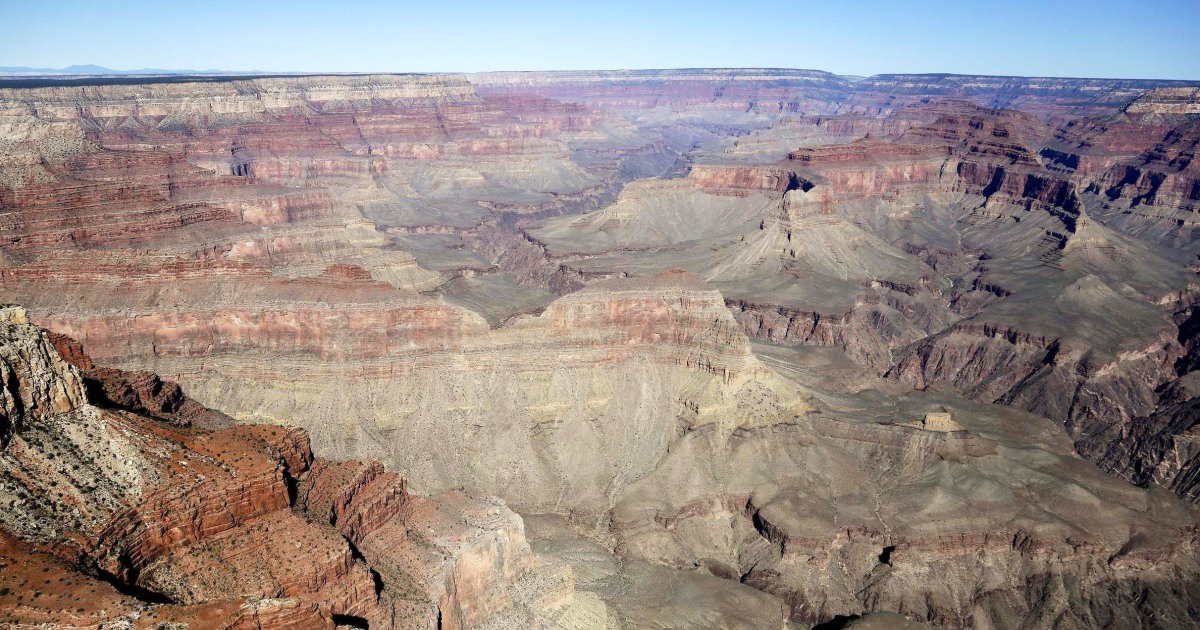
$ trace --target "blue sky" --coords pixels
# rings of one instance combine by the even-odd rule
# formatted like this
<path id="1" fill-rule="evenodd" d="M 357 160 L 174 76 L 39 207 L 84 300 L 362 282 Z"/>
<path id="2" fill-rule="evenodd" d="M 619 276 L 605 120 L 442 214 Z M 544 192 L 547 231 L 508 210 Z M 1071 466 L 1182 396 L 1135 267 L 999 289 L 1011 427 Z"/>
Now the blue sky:
<path id="1" fill-rule="evenodd" d="M 335 72 L 456 71 L 694 67 L 794 67 L 863 75 L 891 72 L 925 72 L 1179 79 L 1200 80 L 1200 0 L 1048 0 L 840 2 L 826 1 L 667 2 L 615 0 L 611 2 L 336 1 L 212 0 L 196 2 L 117 0 L 61 1 L 0 0 L 0 66 L 61 67 L 74 64 L 95 64 L 118 69 L 155 68 Z"/>

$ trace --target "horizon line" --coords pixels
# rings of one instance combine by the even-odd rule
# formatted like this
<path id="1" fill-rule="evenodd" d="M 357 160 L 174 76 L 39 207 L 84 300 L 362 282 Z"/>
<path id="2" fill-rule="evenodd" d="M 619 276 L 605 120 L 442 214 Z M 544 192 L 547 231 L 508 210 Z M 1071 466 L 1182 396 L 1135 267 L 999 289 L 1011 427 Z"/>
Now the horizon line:
<path id="1" fill-rule="evenodd" d="M 783 71 L 816 73 L 848 80 L 856 79 L 863 80 L 893 76 L 964 77 L 1007 79 L 1045 79 L 1107 81 L 1133 81 L 1167 83 L 1200 84 L 1200 79 L 1171 79 L 1148 77 L 1121 77 L 1046 75 L 984 74 L 932 71 L 904 72 L 884 72 L 867 75 L 841 74 L 815 68 L 776 67 L 764 66 L 620 68 L 454 71 L 322 71 L 204 70 L 143 68 L 131 70 L 123 70 L 90 64 L 76 64 L 62 68 L 38 68 L 27 66 L 0 66 L 0 78 L 6 81 L 23 80 L 84 81 L 91 79 L 125 79 L 177 77 L 187 79 L 228 78 L 266 78 L 334 76 L 362 76 L 379 75 L 402 76 L 517 74 L 595 73 L 694 71 Z M 65 70 L 77 67 L 89 67 L 110 72 L 70 73 Z"/>

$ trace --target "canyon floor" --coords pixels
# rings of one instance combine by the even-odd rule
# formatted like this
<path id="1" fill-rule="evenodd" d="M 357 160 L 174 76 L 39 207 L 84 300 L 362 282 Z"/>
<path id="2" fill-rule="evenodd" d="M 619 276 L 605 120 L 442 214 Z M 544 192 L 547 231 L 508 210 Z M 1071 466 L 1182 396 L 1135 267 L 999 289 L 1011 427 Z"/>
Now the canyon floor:
<path id="1" fill-rule="evenodd" d="M 0 304 L 0 447 L 0 623 L 15 628 L 596 628 L 1187 628 L 1200 624 L 1200 368 L 1200 86 L 1181 82 L 930 75 L 841 76 L 810 70 L 746 69 L 427 75 L 139 78 L 11 81 L 0 87 Z"/>

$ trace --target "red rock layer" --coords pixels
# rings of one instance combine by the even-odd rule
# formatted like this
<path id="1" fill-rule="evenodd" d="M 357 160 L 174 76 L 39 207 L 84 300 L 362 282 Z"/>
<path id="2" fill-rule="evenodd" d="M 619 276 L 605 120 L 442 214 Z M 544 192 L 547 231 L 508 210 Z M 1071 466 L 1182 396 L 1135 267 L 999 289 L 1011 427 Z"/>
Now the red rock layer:
<path id="1" fill-rule="evenodd" d="M 335 623 L 367 623 L 376 628 L 417 627 L 474 628 L 513 604 L 506 588 L 533 566 L 519 517 L 500 504 L 456 494 L 428 499 L 407 494 L 404 479 L 374 463 L 315 461 L 304 431 L 271 426 L 243 426 L 215 431 L 165 423 L 135 414 L 154 401 L 135 389 L 129 406 L 120 395 L 105 399 L 112 411 L 97 411 L 82 400 L 20 408 L 12 443 L 0 451 L 0 497 L 20 497 L 21 507 L 0 520 L 0 595 L 5 624 L 49 623 L 81 628 L 128 618 L 141 624 L 188 623 L 197 628 L 332 628 Z M 0 332 L 0 364 L 15 380 L 6 389 L 28 400 L 62 389 L 50 385 L 79 378 L 38 329 L 17 321 Z M 108 378 L 134 387 L 139 378 L 94 366 L 79 345 L 60 337 L 57 342 L 88 379 Z M 10 308 L 10 322 L 24 315 Z M 90 437 L 97 427 L 108 437 Z"/>
<path id="2" fill-rule="evenodd" d="M 65 173 L 60 179 L 25 185 L 7 195 L 11 199 L 0 218 L 0 238 L 7 248 L 22 249 L 39 247 L 138 241 L 158 233 L 199 223 L 234 223 L 239 218 L 229 210 L 215 204 L 189 200 L 196 190 L 208 186 L 239 186 L 245 182 L 232 178 L 222 180 L 177 158 L 163 154 L 120 152 L 84 156 L 55 166 Z"/>
<path id="3" fill-rule="evenodd" d="M 182 426 L 197 426 L 207 428 L 220 428 L 232 423 L 231 419 L 220 413 L 206 408 L 186 396 L 178 384 L 163 380 L 156 374 L 149 372 L 132 372 L 110 368 L 97 368 L 78 342 L 64 335 L 50 332 L 50 340 L 61 356 L 79 370 L 83 377 L 88 397 L 93 403 L 119 407 Z"/>
<path id="4" fill-rule="evenodd" d="M 788 169 L 768 166 L 730 166 L 698 165 L 689 170 L 688 179 L 701 189 L 718 190 L 724 189 L 770 191 L 779 193 L 806 186 L 811 186 L 810 182 L 802 180 L 798 174 Z"/>
<path id="5" fill-rule="evenodd" d="M 1195 159 L 1200 145 L 1200 120 L 1174 128 L 1168 132 L 1162 141 L 1134 160 L 1115 166 L 1097 180 L 1094 186 L 1113 200 L 1122 199 L 1134 206 L 1141 205 L 1157 206 L 1174 209 L 1190 210 L 1200 206 L 1200 163 Z"/>

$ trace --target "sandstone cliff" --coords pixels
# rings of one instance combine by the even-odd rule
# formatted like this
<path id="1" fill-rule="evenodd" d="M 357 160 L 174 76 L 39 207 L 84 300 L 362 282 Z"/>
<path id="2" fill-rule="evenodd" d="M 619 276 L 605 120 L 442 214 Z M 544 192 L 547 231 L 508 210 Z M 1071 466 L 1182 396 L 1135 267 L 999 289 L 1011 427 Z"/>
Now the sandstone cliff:
<path id="1" fill-rule="evenodd" d="M 104 410 L 89 405 L 77 370 L 62 360 L 44 332 L 28 324 L 23 310 L 9 306 L 3 313 L 0 361 L 6 376 L 6 419 L 10 432 L 0 456 L 0 499 L 7 507 L 0 522 L 5 568 L 0 579 L 5 623 L 19 627 L 46 622 L 61 627 L 106 627 L 124 622 L 147 627 L 170 623 L 196 628 L 369 626 L 383 628 L 477 628 L 515 604 L 508 590 L 537 564 L 524 537 L 521 519 L 496 500 L 477 500 L 460 494 L 429 498 L 409 495 L 402 477 L 382 472 L 378 463 L 332 462 L 312 457 L 306 434 L 295 429 L 243 427 L 212 431 L 169 424 L 141 416 L 145 405 L 107 398 Z M 569 592 L 552 603 L 560 607 L 571 600 Z M 74 347 L 74 361 L 89 360 Z"/>

